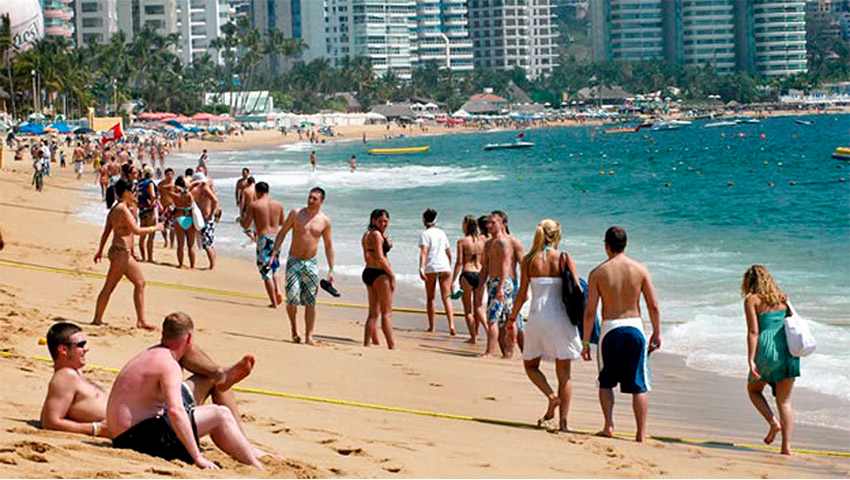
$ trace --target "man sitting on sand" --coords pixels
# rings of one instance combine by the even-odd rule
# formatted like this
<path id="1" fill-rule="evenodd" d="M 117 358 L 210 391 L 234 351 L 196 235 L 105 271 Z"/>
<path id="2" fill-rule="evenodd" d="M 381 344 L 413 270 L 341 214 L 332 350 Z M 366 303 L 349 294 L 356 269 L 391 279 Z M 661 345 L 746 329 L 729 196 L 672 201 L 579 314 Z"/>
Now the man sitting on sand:
<path id="1" fill-rule="evenodd" d="M 112 438 L 105 422 L 107 405 L 107 396 L 103 389 L 86 378 L 80 370 L 86 365 L 87 339 L 79 326 L 69 322 L 57 322 L 47 332 L 47 345 L 54 362 L 54 373 L 49 384 L 41 415 L 41 426 L 46 429 L 93 435 Z M 181 366 L 196 374 L 186 382 L 191 386 L 195 403 L 202 404 L 208 396 L 215 404 L 225 406 L 230 409 L 237 420 L 241 417 L 230 387 L 250 374 L 255 361 L 252 355 L 246 355 L 240 362 L 225 370 L 217 365 L 202 351 L 193 345 L 181 361 Z"/>
<path id="2" fill-rule="evenodd" d="M 195 406 L 191 392 L 192 387 L 182 382 L 182 370 L 179 363 L 193 343 L 193 322 L 186 313 L 178 312 L 169 315 L 163 320 L 161 343 L 149 348 L 132 358 L 119 373 L 115 380 L 107 403 L 106 418 L 113 437 L 112 441 L 115 448 L 127 448 L 168 460 L 179 459 L 204 469 L 217 467 L 202 455 L 199 446 L 199 438 L 209 434 L 216 445 L 233 458 L 241 463 L 263 468 L 257 458 L 259 451 L 250 444 L 231 411 L 225 407 L 214 405 Z M 194 379 L 200 384 L 204 379 Z"/>
<path id="3" fill-rule="evenodd" d="M 584 312 L 583 360 L 590 361 L 590 339 L 600 297 L 602 301 L 602 324 L 597 357 L 599 368 L 599 397 L 603 412 L 605 425 L 598 435 L 612 437 L 614 433 L 613 415 L 614 397 L 613 389 L 619 382 L 621 393 L 631 393 L 633 397 L 633 408 L 637 424 L 636 441 L 643 442 L 646 437 L 646 420 L 648 408 L 647 392 L 651 389 L 648 368 L 648 355 L 661 346 L 660 313 L 653 284 L 647 268 L 624 254 L 628 236 L 623 228 L 614 226 L 607 230 L 605 236 L 605 248 L 608 259 L 590 273 L 588 281 L 588 301 Z M 648 308 L 653 330 L 651 340 L 647 342 L 641 317 L 640 304 L 641 293 Z"/>
<path id="4" fill-rule="evenodd" d="M 314 187 L 309 191 L 306 208 L 294 209 L 290 212 L 282 228 L 278 233 L 274 243 L 273 258 L 278 258 L 280 249 L 288 232 L 292 230 L 293 234 L 286 266 L 286 293 L 287 313 L 290 321 L 292 340 L 296 343 L 300 343 L 297 327 L 297 308 L 300 304 L 305 307 L 305 335 L 304 342 L 309 345 L 313 344 L 313 333 L 315 322 L 315 309 L 317 293 L 320 281 L 317 258 L 319 239 L 323 240 L 324 249 L 328 265 L 328 281 L 333 284 L 334 256 L 331 221 L 321 210 L 326 194 L 322 188 Z"/>

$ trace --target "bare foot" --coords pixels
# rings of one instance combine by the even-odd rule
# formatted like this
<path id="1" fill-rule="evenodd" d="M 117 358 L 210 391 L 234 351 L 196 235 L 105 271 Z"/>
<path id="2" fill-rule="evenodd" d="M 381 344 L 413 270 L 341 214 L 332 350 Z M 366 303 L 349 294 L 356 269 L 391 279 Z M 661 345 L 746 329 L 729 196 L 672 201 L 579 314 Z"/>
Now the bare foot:
<path id="1" fill-rule="evenodd" d="M 436 333 L 436 329 L 434 328 L 430 328 L 426 330 L 426 333 Z"/>
<path id="2" fill-rule="evenodd" d="M 475 338 L 471 338 L 467 340 L 463 343 L 468 344 L 474 345 L 476 344 L 476 340 Z"/>
<path id="3" fill-rule="evenodd" d="M 251 354 L 246 355 L 239 361 L 224 372 L 225 376 L 224 380 L 215 387 L 220 391 L 225 391 L 229 389 L 234 385 L 249 375 L 254 367 L 255 361 L 255 357 Z"/>
<path id="4" fill-rule="evenodd" d="M 101 326 L 106 324 L 102 321 L 103 320 L 97 321 L 99 320 L 93 320 L 91 324 L 92 325 Z"/>
<path id="5" fill-rule="evenodd" d="M 278 305 L 273 303 L 271 304 L 269 304 L 268 308 L 275 309 L 279 308 L 278 307 Z"/>
<path id="6" fill-rule="evenodd" d="M 781 426 L 774 421 L 771 425 L 769 431 L 764 439 L 764 444 L 770 445 L 774 440 L 776 436 L 781 430 Z"/>
<path id="7" fill-rule="evenodd" d="M 781 450 L 781 454 L 790 456 L 791 455 L 791 451 L 790 448 L 782 448 Z"/>
<path id="8" fill-rule="evenodd" d="M 606 426 L 595 434 L 597 436 L 609 438 L 613 438 L 614 429 L 613 426 Z"/>
<path id="9" fill-rule="evenodd" d="M 292 342 L 296 344 L 300 344 L 301 342 L 301 338 L 297 334 L 293 334 L 292 338 Z"/>
<path id="10" fill-rule="evenodd" d="M 456 336 L 456 329 L 454 328 L 450 328 L 450 336 Z"/>
<path id="11" fill-rule="evenodd" d="M 283 304 L 284 300 L 284 299 L 281 293 L 276 293 L 276 301 L 278 305 Z"/>
<path id="12" fill-rule="evenodd" d="M 137 322 L 136 326 L 137 328 L 141 328 L 149 331 L 153 331 L 156 330 L 156 327 L 152 325 L 145 323 L 141 322 Z"/>
<path id="13" fill-rule="evenodd" d="M 305 339 L 304 343 L 307 345 L 315 346 L 315 343 L 312 338 L 308 337 L 305 337 Z"/>
<path id="14" fill-rule="evenodd" d="M 559 431 L 562 432 L 567 433 L 569 432 L 567 420 L 566 418 L 561 418 L 559 424 Z"/>

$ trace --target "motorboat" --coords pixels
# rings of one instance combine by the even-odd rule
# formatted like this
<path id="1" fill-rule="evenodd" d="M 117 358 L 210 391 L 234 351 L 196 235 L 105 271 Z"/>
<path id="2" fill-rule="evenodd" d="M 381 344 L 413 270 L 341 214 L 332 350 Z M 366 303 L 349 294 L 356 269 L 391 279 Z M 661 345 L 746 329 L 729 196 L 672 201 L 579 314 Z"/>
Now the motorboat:
<path id="1" fill-rule="evenodd" d="M 737 126 L 739 123 L 736 121 L 716 121 L 718 122 L 713 122 L 705 124 L 703 128 L 715 128 L 722 127 Z"/>
<path id="2" fill-rule="evenodd" d="M 833 159 L 841 160 L 850 161 L 850 147 L 837 147 L 834 151 L 832 155 Z"/>
<path id="3" fill-rule="evenodd" d="M 675 119 L 671 120 L 667 123 L 674 125 L 681 126 L 687 126 L 692 125 L 692 121 Z"/>
<path id="4" fill-rule="evenodd" d="M 655 122 L 650 128 L 651 131 L 662 131 L 677 130 L 681 127 L 670 122 Z"/>
<path id="5" fill-rule="evenodd" d="M 400 155 L 409 154 L 424 153 L 429 152 L 430 146 L 427 145 L 423 146 L 404 147 L 386 148 L 374 148 L 367 150 L 368 154 L 373 155 Z"/>
<path id="6" fill-rule="evenodd" d="M 795 119 L 794 122 L 799 125 L 810 126 L 814 124 L 814 121 L 808 120 L 799 119 Z"/>
<path id="7" fill-rule="evenodd" d="M 486 151 L 492 150 L 509 149 L 515 149 L 530 148 L 535 146 L 534 142 L 517 141 L 509 143 L 501 143 L 489 144 L 485 145 L 483 149 Z"/>

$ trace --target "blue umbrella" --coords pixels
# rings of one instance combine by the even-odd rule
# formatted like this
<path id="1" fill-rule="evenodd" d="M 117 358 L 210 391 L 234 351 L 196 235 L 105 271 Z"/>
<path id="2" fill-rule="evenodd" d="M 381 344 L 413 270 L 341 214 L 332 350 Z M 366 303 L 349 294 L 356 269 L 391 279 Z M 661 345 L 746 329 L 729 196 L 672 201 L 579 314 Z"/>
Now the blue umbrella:
<path id="1" fill-rule="evenodd" d="M 54 129 L 58 132 L 64 134 L 71 133 L 72 131 L 71 127 L 66 123 L 64 121 L 60 121 L 52 124 L 48 127 Z"/>
<path id="2" fill-rule="evenodd" d="M 44 134 L 44 127 L 42 124 L 34 123 L 24 123 L 19 126 L 17 131 L 21 134 L 25 134 L 40 135 Z"/>

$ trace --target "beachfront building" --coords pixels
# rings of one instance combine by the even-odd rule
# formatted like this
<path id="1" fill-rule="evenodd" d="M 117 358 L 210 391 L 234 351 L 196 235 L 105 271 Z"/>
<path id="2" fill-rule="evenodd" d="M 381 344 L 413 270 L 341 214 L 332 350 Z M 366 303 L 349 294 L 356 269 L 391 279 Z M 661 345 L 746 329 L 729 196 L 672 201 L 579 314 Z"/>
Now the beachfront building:
<path id="1" fill-rule="evenodd" d="M 712 65 L 718 73 L 727 74 L 742 71 L 767 76 L 786 76 L 806 71 L 805 14 L 805 0 L 590 0 L 591 40 L 594 61 L 623 61 L 664 60 L 671 63 L 690 67 Z"/>
<path id="2" fill-rule="evenodd" d="M 73 41 L 74 37 L 74 9 L 70 7 L 71 0 L 41 0 L 44 22 L 44 31 L 45 37 L 59 37 L 68 39 Z"/>
<path id="3" fill-rule="evenodd" d="M 805 0 L 737 0 L 739 30 L 737 35 L 738 63 L 739 69 L 770 77 L 785 76 L 807 72 L 807 62 L 805 8 Z"/>
<path id="4" fill-rule="evenodd" d="M 76 45 L 83 46 L 96 43 L 107 43 L 114 34 L 118 32 L 117 0 L 78 0 L 74 2 L 75 14 L 75 27 Z"/>
<path id="5" fill-rule="evenodd" d="M 417 0 L 416 5 L 415 29 L 416 35 L 414 66 L 426 64 L 430 62 L 436 63 L 439 68 L 444 68 L 456 71 L 469 71 L 473 69 L 473 45 L 469 36 L 467 0 Z"/>
<path id="6" fill-rule="evenodd" d="M 472 39 L 475 65 L 480 68 L 491 68 L 504 70 L 523 69 L 529 78 L 536 78 L 550 73 L 557 64 L 557 28 L 553 21 L 554 17 L 551 0 L 469 0 L 469 29 Z"/>
<path id="7" fill-rule="evenodd" d="M 326 0 L 251 0 L 250 17 L 253 27 L 262 32 L 279 31 L 287 38 L 304 41 L 305 47 L 297 59 L 306 62 L 325 57 L 329 55 L 326 37 L 326 25 L 328 16 L 326 12 L 328 6 Z M 273 58 L 270 65 L 272 72 L 278 72 L 287 67 L 282 58 Z"/>
<path id="8" fill-rule="evenodd" d="M 210 53 L 217 62 L 221 61 L 220 54 L 210 47 L 211 42 L 221 34 L 221 26 L 230 21 L 230 10 L 227 0 L 119 0 L 117 9 L 119 29 L 125 33 L 129 41 L 146 27 L 152 28 L 161 34 L 179 34 L 177 53 L 184 63 L 189 63 L 203 54 Z"/>

